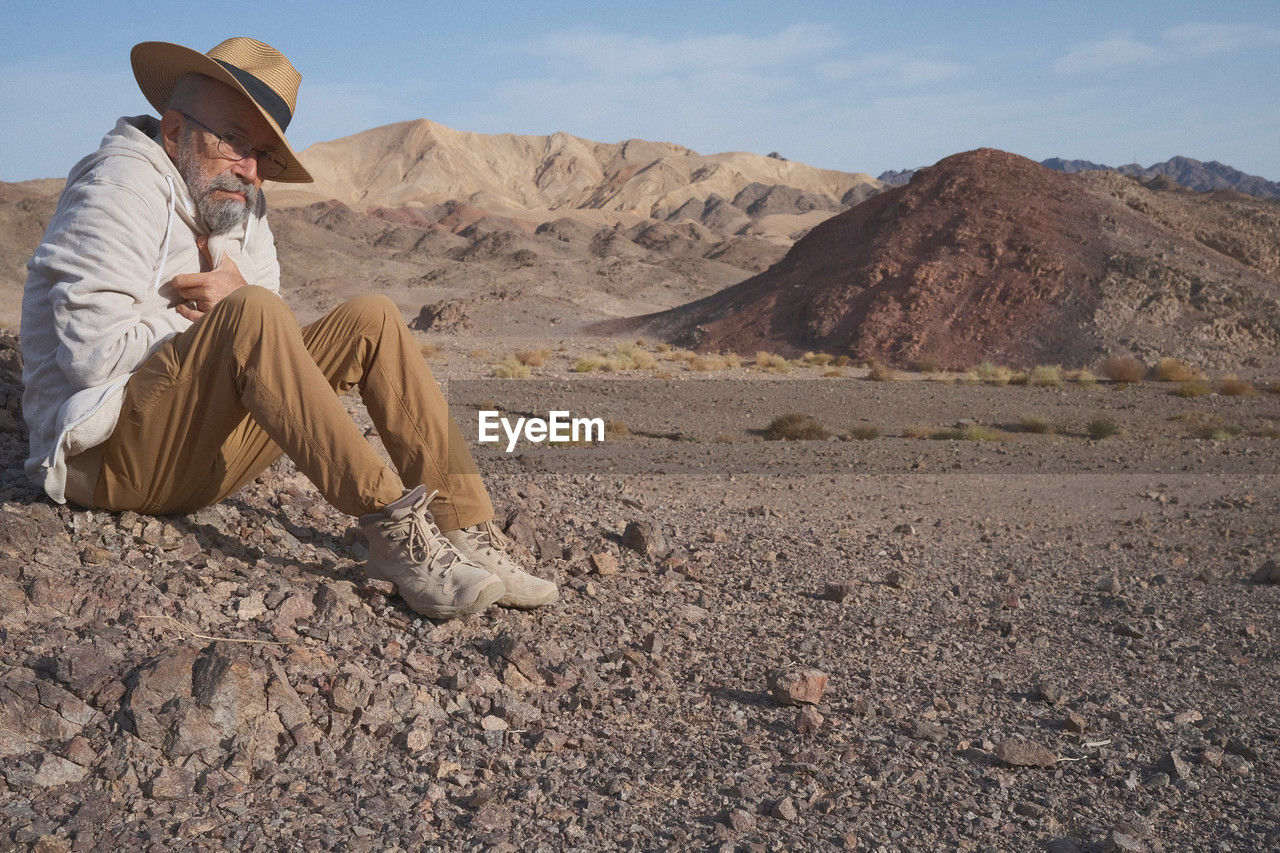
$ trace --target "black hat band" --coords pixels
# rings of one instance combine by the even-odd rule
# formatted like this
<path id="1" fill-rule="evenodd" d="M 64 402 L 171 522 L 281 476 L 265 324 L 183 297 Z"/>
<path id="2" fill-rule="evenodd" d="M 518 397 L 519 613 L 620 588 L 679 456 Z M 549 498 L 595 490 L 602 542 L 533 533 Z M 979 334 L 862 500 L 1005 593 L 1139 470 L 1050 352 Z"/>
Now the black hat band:
<path id="1" fill-rule="evenodd" d="M 293 114 L 287 102 L 261 80 L 248 72 L 222 60 L 215 59 L 215 61 L 232 75 L 255 101 L 276 123 L 282 131 L 286 130 Z"/>

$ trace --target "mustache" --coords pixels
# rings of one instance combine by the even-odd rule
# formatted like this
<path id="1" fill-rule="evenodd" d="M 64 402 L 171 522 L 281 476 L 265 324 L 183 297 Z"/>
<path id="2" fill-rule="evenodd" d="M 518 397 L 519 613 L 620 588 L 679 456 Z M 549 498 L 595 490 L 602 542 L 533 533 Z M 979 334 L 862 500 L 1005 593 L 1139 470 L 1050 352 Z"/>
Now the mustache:
<path id="1" fill-rule="evenodd" d="M 245 196 L 245 203 L 247 207 L 252 208 L 257 204 L 258 188 L 252 184 L 241 180 L 234 175 L 223 174 L 216 177 L 209 182 L 206 192 L 218 190 L 241 193 Z"/>

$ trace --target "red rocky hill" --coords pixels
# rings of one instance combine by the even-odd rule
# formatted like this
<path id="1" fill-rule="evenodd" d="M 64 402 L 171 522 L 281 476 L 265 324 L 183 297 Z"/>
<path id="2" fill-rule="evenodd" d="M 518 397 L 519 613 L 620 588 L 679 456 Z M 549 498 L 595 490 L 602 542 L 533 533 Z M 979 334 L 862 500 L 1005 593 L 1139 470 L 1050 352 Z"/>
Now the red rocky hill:
<path id="1" fill-rule="evenodd" d="M 917 173 L 909 184 L 874 197 L 817 226 L 768 271 L 696 302 L 634 321 L 631 326 L 707 349 L 799 351 L 813 349 L 905 364 L 927 357 L 954 368 L 988 359 L 1011 364 L 1086 364 L 1117 350 L 1182 357 L 1208 367 L 1275 366 L 1280 338 L 1280 205 L 1228 191 L 1199 194 L 1160 178 L 1146 185 L 1114 173 L 1063 174 L 1016 155 L 988 148 L 955 155 Z"/>

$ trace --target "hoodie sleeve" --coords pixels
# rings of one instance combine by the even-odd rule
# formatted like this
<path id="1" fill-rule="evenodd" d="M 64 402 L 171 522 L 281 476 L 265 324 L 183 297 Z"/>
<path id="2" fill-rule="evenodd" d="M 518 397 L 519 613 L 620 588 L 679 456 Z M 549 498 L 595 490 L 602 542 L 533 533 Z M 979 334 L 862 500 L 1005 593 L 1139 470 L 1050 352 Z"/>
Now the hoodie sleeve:
<path id="1" fill-rule="evenodd" d="M 273 234 L 264 215 L 257 220 L 252 238 L 246 250 L 253 260 L 258 280 L 251 282 L 278 294 L 280 289 L 280 269 Z"/>
<path id="2" fill-rule="evenodd" d="M 157 310 L 151 293 L 168 222 L 168 209 L 159 210 L 128 186 L 109 180 L 88 178 L 69 188 L 31 264 L 33 271 L 39 266 L 50 286 L 49 300 L 58 339 L 57 362 L 71 382 L 82 388 L 100 385 L 137 368 L 162 342 L 191 325 L 174 310 Z"/>

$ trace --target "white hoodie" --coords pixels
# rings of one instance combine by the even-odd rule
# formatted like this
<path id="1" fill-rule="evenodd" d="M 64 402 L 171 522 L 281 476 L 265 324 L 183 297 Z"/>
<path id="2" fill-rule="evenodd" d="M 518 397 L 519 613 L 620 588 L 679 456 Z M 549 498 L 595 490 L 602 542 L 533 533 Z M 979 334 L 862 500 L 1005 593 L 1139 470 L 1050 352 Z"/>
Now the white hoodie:
<path id="1" fill-rule="evenodd" d="M 109 439 L 120 415 L 125 382 L 164 342 L 192 325 L 172 307 L 181 301 L 169 282 L 178 274 L 202 271 L 196 237 L 208 231 L 197 219 L 189 188 L 158 141 L 159 121 L 151 116 L 121 118 L 95 151 L 73 167 L 43 240 L 28 264 L 20 337 L 24 358 L 22 410 L 31 436 L 26 472 L 55 502 L 65 502 L 66 459 Z M 228 252 L 247 282 L 279 292 L 279 269 L 273 239 L 261 204 L 244 228 L 209 238 L 214 265 Z"/>

